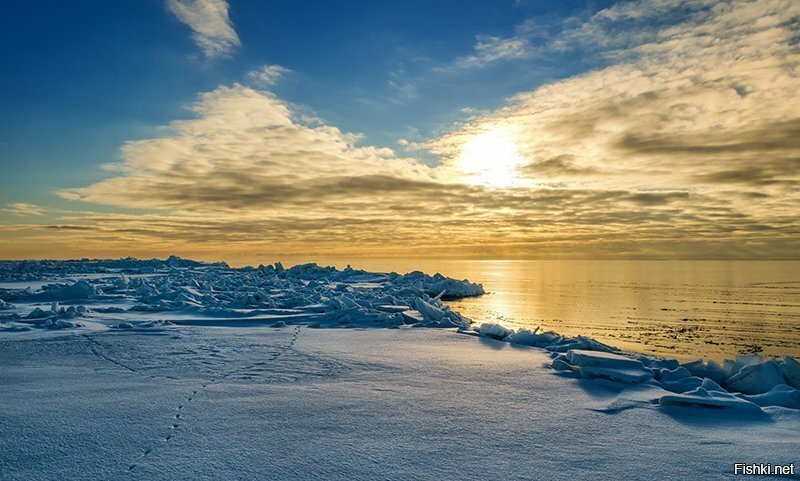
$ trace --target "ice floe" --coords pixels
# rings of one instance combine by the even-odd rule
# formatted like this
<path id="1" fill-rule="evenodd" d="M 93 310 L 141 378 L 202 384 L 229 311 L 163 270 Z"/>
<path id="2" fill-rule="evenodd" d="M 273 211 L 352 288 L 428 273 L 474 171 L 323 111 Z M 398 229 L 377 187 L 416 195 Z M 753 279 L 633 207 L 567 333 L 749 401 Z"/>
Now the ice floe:
<path id="1" fill-rule="evenodd" d="M 625 383 L 642 383 L 652 378 L 653 374 L 651 370 L 647 369 L 641 361 L 617 354 L 600 351 L 593 351 L 578 349 L 569 349 L 565 357 L 566 361 L 571 368 L 585 377 L 592 378 L 602 378 Z"/>
<path id="2" fill-rule="evenodd" d="M 800 409 L 800 390 L 791 387 L 784 384 L 780 384 L 775 386 L 767 392 L 762 394 L 752 395 L 738 394 L 737 396 L 760 406 L 779 406 L 796 409 Z"/>
<path id="3" fill-rule="evenodd" d="M 569 372 L 587 379 L 602 379 L 628 385 L 645 384 L 661 388 L 652 391 L 656 396 L 651 400 L 665 407 L 679 406 L 686 407 L 727 408 L 755 412 L 763 407 L 778 406 L 800 410 L 800 392 L 797 388 L 800 377 L 800 362 L 788 356 L 781 360 L 768 360 L 756 355 L 740 355 L 736 359 L 722 362 L 697 360 L 681 364 L 674 360 L 667 360 L 647 355 L 621 351 L 598 341 L 581 336 L 568 337 L 552 332 L 539 333 L 539 329 L 531 330 L 524 329 L 516 330 L 494 323 L 485 323 L 475 327 L 464 329 L 482 336 L 511 343 L 540 347 L 552 352 L 551 366 L 555 371 Z"/>
<path id="4" fill-rule="evenodd" d="M 733 408 L 745 411 L 754 412 L 759 412 L 761 411 L 759 406 L 745 399 L 740 398 L 727 392 L 719 390 L 709 390 L 701 386 L 693 390 L 678 394 L 670 394 L 659 397 L 659 405 L 668 407 L 672 406 L 695 407 L 718 408 Z"/>
<path id="5" fill-rule="evenodd" d="M 9 327 L 23 322 L 33 327 L 52 328 L 48 320 L 57 321 L 59 328 L 80 327 L 78 323 L 66 324 L 66 318 L 83 317 L 120 328 L 133 322 L 165 320 L 180 324 L 205 325 L 272 325 L 306 323 L 321 327 L 399 327 L 407 325 L 422 327 L 456 327 L 469 325 L 470 321 L 445 305 L 441 300 L 479 295 L 484 292 L 481 285 L 436 274 L 432 276 L 417 271 L 403 275 L 395 273 L 372 273 L 348 267 L 342 270 L 310 264 L 298 265 L 287 269 L 282 264 L 234 269 L 223 263 L 205 264 L 173 256 L 165 260 L 138 260 L 130 258 L 117 260 L 43 261 L 0 261 L 0 281 L 36 280 L 52 282 L 20 289 L 0 289 L 0 322 Z M 71 306 L 61 309 L 44 307 L 48 302 L 60 302 Z"/>

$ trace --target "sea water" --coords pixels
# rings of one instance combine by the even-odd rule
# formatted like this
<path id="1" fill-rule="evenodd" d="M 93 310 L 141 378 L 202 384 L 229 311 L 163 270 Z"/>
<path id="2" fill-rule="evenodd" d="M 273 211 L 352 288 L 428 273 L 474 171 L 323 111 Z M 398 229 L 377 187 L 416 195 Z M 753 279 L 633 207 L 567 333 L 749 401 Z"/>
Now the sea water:
<path id="1" fill-rule="evenodd" d="M 731 358 L 738 354 L 755 353 L 767 356 L 800 355 L 800 261 L 699 261 L 583 260 L 443 260 L 394 258 L 341 260 L 335 259 L 293 260 L 283 261 L 286 266 L 309 261 L 341 268 L 349 264 L 353 267 L 373 271 L 404 273 L 419 270 L 482 283 L 488 293 L 484 296 L 451 302 L 454 309 L 478 322 L 498 322 L 514 328 L 536 326 L 568 335 L 586 335 L 624 349 L 682 359 L 700 357 L 718 359 Z"/>

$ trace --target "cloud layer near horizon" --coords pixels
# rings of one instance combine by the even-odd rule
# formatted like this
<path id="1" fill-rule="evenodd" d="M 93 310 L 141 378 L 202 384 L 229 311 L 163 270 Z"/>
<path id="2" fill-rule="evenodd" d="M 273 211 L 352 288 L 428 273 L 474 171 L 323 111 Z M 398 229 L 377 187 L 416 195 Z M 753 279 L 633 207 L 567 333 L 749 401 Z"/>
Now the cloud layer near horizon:
<path id="1" fill-rule="evenodd" d="M 359 136 L 301 116 L 274 94 L 245 85 L 222 86 L 201 95 L 191 108 L 195 118 L 173 122 L 163 137 L 125 143 L 122 160 L 109 179 L 61 193 L 66 198 L 99 204 L 144 209 L 146 214 L 67 213 L 51 224 L 18 224 L 2 227 L 5 237 L 59 245 L 80 242 L 87 252 L 182 252 L 216 257 L 296 255 L 439 255 L 497 257 L 599 257 L 796 258 L 800 242 L 800 115 L 799 3 L 790 1 L 645 0 L 618 4 L 570 26 L 540 48 L 595 50 L 607 66 L 515 96 L 497 110 L 467 119 L 442 136 L 420 145 L 438 156 L 442 164 L 433 167 L 388 149 L 359 144 Z M 499 188 L 467 183 L 459 175 L 459 157 L 471 138 L 498 129 L 509 132 L 521 159 L 514 188 Z M 454 60 L 457 68 L 485 67 L 494 60 L 527 61 L 529 28 L 522 25 L 510 40 L 484 37 L 474 56 Z M 277 77 L 271 76 L 258 84 L 267 88 Z M 261 70 L 281 75 L 281 66 Z M 487 152 L 487 166 L 497 161 Z"/>

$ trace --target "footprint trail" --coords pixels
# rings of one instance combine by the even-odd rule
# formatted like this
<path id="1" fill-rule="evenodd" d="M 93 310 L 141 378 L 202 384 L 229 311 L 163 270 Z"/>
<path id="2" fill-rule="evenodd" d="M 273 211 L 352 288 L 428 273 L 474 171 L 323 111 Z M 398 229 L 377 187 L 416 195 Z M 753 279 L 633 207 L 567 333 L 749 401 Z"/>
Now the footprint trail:
<path id="1" fill-rule="evenodd" d="M 206 389 L 219 382 L 266 364 L 273 362 L 286 353 L 294 348 L 301 330 L 301 326 L 295 326 L 289 342 L 278 351 L 265 360 L 254 364 L 232 370 L 222 376 L 216 377 L 201 383 L 200 388 L 192 390 L 191 393 L 184 398 L 174 407 L 175 414 L 166 434 L 162 437 L 153 445 L 144 449 L 140 457 L 141 463 L 159 447 L 165 447 L 175 436 L 180 430 L 182 424 L 185 420 L 182 414 L 189 406 L 200 394 L 201 390 Z M 127 469 L 127 473 L 133 473 L 140 464 L 134 463 L 130 463 Z"/>

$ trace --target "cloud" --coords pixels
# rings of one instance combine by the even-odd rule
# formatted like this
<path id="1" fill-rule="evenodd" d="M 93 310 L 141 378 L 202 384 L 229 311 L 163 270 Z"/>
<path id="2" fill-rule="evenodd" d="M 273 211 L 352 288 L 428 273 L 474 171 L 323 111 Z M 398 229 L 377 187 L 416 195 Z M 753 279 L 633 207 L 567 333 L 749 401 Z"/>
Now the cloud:
<path id="1" fill-rule="evenodd" d="M 287 74 L 291 72 L 290 69 L 277 65 L 265 65 L 259 69 L 252 71 L 247 74 L 247 79 L 256 86 L 263 87 L 270 87 L 276 84 Z"/>
<path id="2" fill-rule="evenodd" d="M 280 195 L 243 204 L 235 211 L 168 212 L 161 214 L 100 214 L 65 216 L 58 225 L 15 227 L 16 236 L 27 236 L 32 241 L 17 245 L 29 248 L 46 238 L 50 249 L 57 245 L 74 251 L 76 245 L 87 252 L 148 253 L 182 252 L 235 259 L 261 252 L 269 256 L 360 255 L 472 256 L 671 257 L 756 256 L 767 252 L 773 257 L 791 255 L 794 240 L 774 224 L 755 219 L 715 200 L 683 192 L 649 192 L 550 189 L 490 191 L 482 187 L 398 179 L 390 176 L 366 176 L 324 180 L 321 190 L 310 186 L 289 190 L 290 197 L 282 199 Z"/>
<path id="3" fill-rule="evenodd" d="M 226 0 L 167 0 L 167 8 L 182 22 L 189 26 L 193 31 L 192 38 L 208 59 L 229 55 L 233 49 L 240 45 L 240 40 L 228 15 L 229 6 Z"/>
<path id="4" fill-rule="evenodd" d="M 800 4 L 778 0 L 719 2 L 679 2 L 651 0 L 619 4 L 600 12 L 563 35 L 577 42 L 575 31 L 585 34 L 579 42 L 609 45 L 616 63 L 515 96 L 502 109 L 470 119 L 443 137 L 428 143 L 429 148 L 448 162 L 455 162 L 463 145 L 477 132 L 499 128 L 513 133 L 519 154 L 527 161 L 520 174 L 534 180 L 609 188 L 636 186 L 641 189 L 716 189 L 723 183 L 741 183 L 750 176 L 753 185 L 773 186 L 772 195 L 792 196 L 800 182 L 800 145 L 796 140 L 800 134 L 800 101 L 795 93 L 800 89 L 798 27 L 800 23 Z M 658 16 L 666 24 L 654 29 L 651 22 Z"/>
<path id="5" fill-rule="evenodd" d="M 222 211 L 249 207 L 268 208 L 300 198 L 322 198 L 339 189 L 343 179 L 366 179 L 381 175 L 405 180 L 430 179 L 429 169 L 413 160 L 397 157 L 391 149 L 357 145 L 360 137 L 328 125 L 311 126 L 301 123 L 287 104 L 267 92 L 236 84 L 231 87 L 220 87 L 203 95 L 191 108 L 197 118 L 173 122 L 170 127 L 174 135 L 153 139 L 130 142 L 122 148 L 124 161 L 119 168 L 124 174 L 87 187 L 63 192 L 63 197 L 99 203 L 148 208 L 178 209 L 184 211 Z M 357 185 L 351 182 L 350 188 L 357 189 Z"/>
<path id="6" fill-rule="evenodd" d="M 776 0 L 683 3 L 648 0 L 620 4 L 573 23 L 550 42 L 569 39 L 569 49 L 591 44 L 610 64 L 515 96 L 496 111 L 475 113 L 440 137 L 425 142 L 397 141 L 408 151 L 424 148 L 438 156 L 443 165 L 432 167 L 388 149 L 365 144 L 361 136 L 308 117 L 272 93 L 237 84 L 202 93 L 191 107 L 192 118 L 171 122 L 160 137 L 128 142 L 122 148 L 122 161 L 103 181 L 61 193 L 70 200 L 141 209 L 143 213 L 66 213 L 48 225 L 19 224 L 0 227 L 16 257 L 54 248 L 86 255 L 118 254 L 161 255 L 175 252 L 209 258 L 252 258 L 254 252 L 273 257 L 384 255 L 497 257 L 661 258 L 793 258 L 800 249 L 800 199 L 799 90 L 798 3 Z M 520 157 L 515 174 L 525 181 L 507 189 L 467 184 L 454 173 L 465 145 L 482 133 L 495 131 L 505 135 L 490 136 L 515 145 L 485 145 L 481 152 L 490 167 L 504 150 Z M 490 62 L 515 49 L 487 47 L 474 54 Z"/>
<path id="7" fill-rule="evenodd" d="M 391 100 L 396 103 L 401 103 L 416 99 L 418 96 L 418 90 L 416 86 L 407 82 L 397 82 L 393 80 L 388 80 L 388 86 L 393 93 Z"/>
<path id="8" fill-rule="evenodd" d="M 452 64 L 446 67 L 438 69 L 439 71 L 460 70 L 482 68 L 494 62 L 508 60 L 517 60 L 529 58 L 534 54 L 534 49 L 527 38 L 515 36 L 515 37 L 504 38 L 496 36 L 477 35 L 473 54 L 455 59 Z"/>
<path id="9" fill-rule="evenodd" d="M 591 166 L 577 166 L 577 160 L 575 156 L 571 154 L 563 154 L 553 157 L 523 165 L 520 170 L 521 174 L 529 177 L 554 178 L 569 176 L 581 176 L 598 175 L 602 173 L 601 170 Z"/>
<path id="10" fill-rule="evenodd" d="M 44 208 L 33 204 L 23 203 L 16 203 L 10 204 L 7 208 L 1 209 L 4 213 L 16 216 L 42 216 L 46 210 Z"/>

